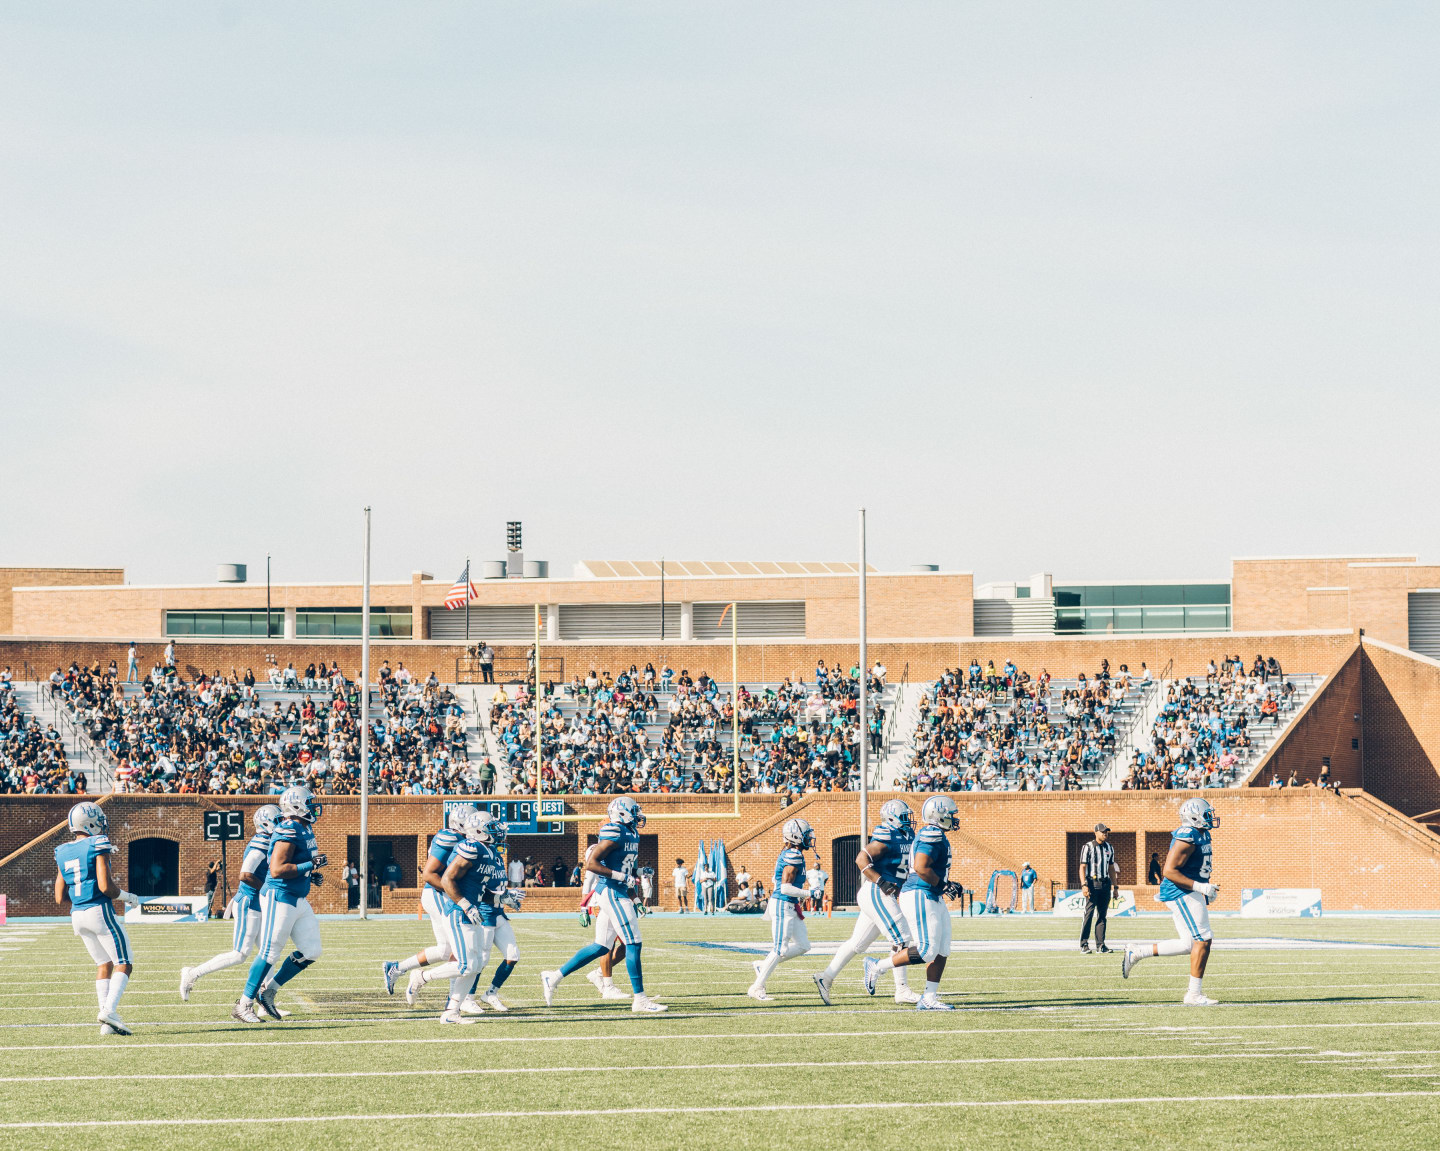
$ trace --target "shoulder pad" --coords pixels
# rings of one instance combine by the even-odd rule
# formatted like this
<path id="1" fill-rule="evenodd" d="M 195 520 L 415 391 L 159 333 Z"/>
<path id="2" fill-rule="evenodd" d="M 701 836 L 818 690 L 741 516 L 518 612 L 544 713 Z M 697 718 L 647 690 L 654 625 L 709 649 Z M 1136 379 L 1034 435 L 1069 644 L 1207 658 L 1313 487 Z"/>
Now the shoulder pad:
<path id="1" fill-rule="evenodd" d="M 1199 842 L 1197 834 L 1199 830 L 1188 826 L 1182 826 L 1173 833 L 1173 838 L 1179 840 L 1186 842 L 1195 843 Z"/>
<path id="2" fill-rule="evenodd" d="M 876 827 L 871 834 L 871 839 L 874 841 L 886 842 L 887 843 L 892 841 L 894 837 L 894 829 L 883 824 Z"/>
<path id="3" fill-rule="evenodd" d="M 617 824 L 611 823 L 607 823 L 601 827 L 599 834 L 599 838 L 603 840 L 618 840 L 624 836 L 624 829 Z"/>
<path id="4" fill-rule="evenodd" d="M 108 853 L 112 851 L 112 845 L 107 835 L 102 833 L 91 837 L 90 844 L 93 852 L 97 854 Z"/>
<path id="5" fill-rule="evenodd" d="M 935 843 L 946 839 L 945 832 L 937 826 L 927 825 L 921 829 L 916 837 L 917 841 L 927 843 Z"/>
<path id="6" fill-rule="evenodd" d="M 800 851 L 793 847 L 785 849 L 781 854 L 781 859 L 788 865 L 804 865 L 804 857 Z"/>
<path id="7" fill-rule="evenodd" d="M 480 845 L 472 842 L 467 839 L 459 843 L 455 849 L 455 854 L 462 857 L 473 860 L 478 858 Z"/>

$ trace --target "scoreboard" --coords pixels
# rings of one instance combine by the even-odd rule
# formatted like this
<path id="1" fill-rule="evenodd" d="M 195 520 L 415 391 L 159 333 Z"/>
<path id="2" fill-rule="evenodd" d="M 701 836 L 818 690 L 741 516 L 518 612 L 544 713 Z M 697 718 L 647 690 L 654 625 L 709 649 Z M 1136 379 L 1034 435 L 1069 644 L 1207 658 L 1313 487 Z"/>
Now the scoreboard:
<path id="1" fill-rule="evenodd" d="M 510 835 L 560 835 L 564 833 L 565 823 L 546 819 L 547 816 L 559 816 L 564 814 L 564 801 L 560 799 L 494 799 L 482 797 L 472 800 L 446 800 L 443 805 L 445 823 L 448 827 L 451 811 L 459 806 L 486 811 L 505 824 Z"/>

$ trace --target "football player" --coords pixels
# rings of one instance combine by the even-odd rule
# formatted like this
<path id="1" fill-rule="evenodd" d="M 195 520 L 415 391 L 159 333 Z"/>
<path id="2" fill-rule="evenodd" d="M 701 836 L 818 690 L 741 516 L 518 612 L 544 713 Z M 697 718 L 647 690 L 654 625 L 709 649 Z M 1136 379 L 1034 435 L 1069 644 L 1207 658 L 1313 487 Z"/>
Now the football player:
<path id="1" fill-rule="evenodd" d="M 594 985 L 601 998 L 613 1000 L 628 1000 L 631 996 L 614 985 L 613 978 L 614 964 L 623 962 L 625 955 L 625 943 L 617 936 L 610 951 L 599 959 L 598 966 L 586 974 L 586 979 Z M 583 927 L 588 927 L 601 908 L 596 888 L 600 876 L 585 870 L 582 883 L 581 922 Z"/>
<path id="2" fill-rule="evenodd" d="M 610 952 L 617 938 L 626 945 L 625 960 L 633 992 L 632 1011 L 639 1013 L 660 1013 L 668 1009 L 647 995 L 644 990 L 641 958 L 642 946 L 637 915 L 631 892 L 637 885 L 636 865 L 639 851 L 639 829 L 644 825 L 644 817 L 637 802 L 629 796 L 620 796 L 611 801 L 607 810 L 608 820 L 601 828 L 597 842 L 586 852 L 584 868 L 597 876 L 596 888 L 600 904 L 594 943 L 581 949 L 558 970 L 541 972 L 542 993 L 547 1006 L 553 1005 L 555 991 L 562 979 Z"/>
<path id="3" fill-rule="evenodd" d="M 497 967 L 487 990 L 479 1001 L 502 1013 L 509 1009 L 499 996 L 499 991 L 518 963 L 520 955 L 513 928 L 506 913 L 506 908 L 519 909 L 525 897 L 525 890 L 507 888 L 506 863 L 503 851 L 509 833 L 505 823 L 482 811 L 471 816 L 466 828 L 467 842 L 457 849 L 457 856 L 476 857 L 471 867 L 484 867 L 487 878 L 480 907 L 482 928 L 478 935 L 480 949 L 468 995 L 472 995 L 480 975 L 487 963 L 492 947 L 498 945 L 502 952 L 502 959 Z M 455 867 L 457 860 L 452 860 L 451 868 Z M 447 896 L 451 887 L 447 881 Z"/>
<path id="4" fill-rule="evenodd" d="M 112 900 L 119 899 L 129 906 L 139 905 L 139 898 L 119 888 L 110 866 L 112 852 L 106 815 L 97 803 L 88 801 L 73 806 L 67 820 L 73 838 L 55 849 L 54 856 L 57 867 L 53 898 L 62 907 L 68 898 L 73 932 L 80 937 L 97 966 L 96 988 L 100 1034 L 130 1035 L 131 1031 L 118 1015 L 118 1007 L 134 968 L 130 948 L 121 920 L 115 916 Z"/>
<path id="5" fill-rule="evenodd" d="M 318 850 L 313 827 L 322 810 L 307 786 L 298 785 L 288 788 L 279 798 L 280 821 L 272 834 L 267 877 L 260 891 L 261 917 L 259 950 L 251 967 L 243 993 L 231 1015 L 244 1023 L 260 1023 L 260 1013 L 279 1022 L 283 1017 L 275 1004 L 276 990 L 320 958 L 322 951 L 318 920 L 307 899 L 311 886 L 322 883 L 327 856 Z M 293 939 L 296 949 L 275 969 L 286 942 Z"/>
<path id="6" fill-rule="evenodd" d="M 456 846 L 464 839 L 464 823 L 476 809 L 472 805 L 458 804 L 449 807 L 443 827 L 432 836 L 426 861 L 421 878 L 421 906 L 431 924 L 436 944 L 400 961 L 386 961 L 381 965 L 386 991 L 392 996 L 400 974 L 409 972 L 409 980 L 405 995 L 407 1003 L 413 1007 L 418 990 L 427 982 L 421 969 L 453 959 L 442 879 Z"/>
<path id="7" fill-rule="evenodd" d="M 469 995 L 487 958 L 499 896 L 505 889 L 505 864 L 502 856 L 489 848 L 493 818 L 490 814 L 471 811 L 461 820 L 464 837 L 456 847 L 442 879 L 447 902 L 450 945 L 454 958 L 455 975 L 450 979 L 450 995 L 439 1021 L 444 1024 L 468 1024 L 475 1021 L 461 1014 L 461 1004 Z"/>
<path id="8" fill-rule="evenodd" d="M 859 918 L 851 938 L 839 949 L 824 972 L 812 976 L 821 999 L 828 1005 L 834 980 L 845 966 L 858 954 L 863 954 L 880 935 L 884 934 L 895 951 L 909 947 L 910 939 L 897 896 L 908 875 L 910 847 L 914 839 L 912 811 L 903 800 L 891 799 L 881 807 L 881 821 L 872 832 L 870 841 L 855 858 L 862 880 L 858 896 Z M 903 966 L 892 968 L 896 1003 L 916 1003 L 921 997 L 909 988 L 905 971 Z"/>
<path id="9" fill-rule="evenodd" d="M 753 999 L 764 1002 L 774 999 L 766 993 L 767 980 L 781 962 L 808 953 L 810 944 L 801 906 L 804 901 L 815 897 L 813 889 L 803 886 L 806 870 L 804 851 L 814 847 L 814 832 L 809 823 L 801 818 L 791 818 L 782 827 L 783 847 L 777 858 L 773 888 L 765 914 L 772 926 L 772 948 L 764 958 L 754 963 L 756 979 L 746 993 Z"/>
<path id="10" fill-rule="evenodd" d="M 221 953 L 196 967 L 182 967 L 179 991 L 181 1001 L 187 1001 L 195 984 L 201 977 L 241 963 L 255 946 L 260 930 L 260 890 L 268 874 L 268 861 L 273 833 L 280 819 L 280 808 L 274 804 L 266 804 L 256 809 L 252 817 L 254 834 L 243 852 L 239 882 L 228 909 L 234 922 L 232 949 Z"/>
<path id="11" fill-rule="evenodd" d="M 1162 873 L 1162 882 L 1156 898 L 1171 910 L 1178 938 L 1157 943 L 1133 943 L 1127 945 L 1122 961 L 1122 977 L 1127 978 L 1139 962 L 1150 957 L 1189 954 L 1191 975 L 1183 1004 L 1210 1007 L 1218 1002 L 1204 994 L 1203 981 L 1213 938 L 1209 923 L 1208 904 L 1218 894 L 1218 886 L 1210 882 L 1213 864 L 1210 832 L 1221 823 L 1208 800 L 1196 797 L 1183 801 L 1179 810 L 1182 826 L 1174 832 Z"/>
<path id="12" fill-rule="evenodd" d="M 952 853 L 946 832 L 958 825 L 958 808 L 949 796 L 939 795 L 928 798 L 922 806 L 922 825 L 911 847 L 910 867 L 901 891 L 900 902 L 913 943 L 885 958 L 876 960 L 866 957 L 864 963 L 866 991 L 873 995 L 878 975 L 884 968 L 926 963 L 926 989 L 916 1005 L 919 1010 L 953 1010 L 953 1006 L 939 999 L 940 980 L 951 948 L 952 916 L 943 899 L 958 895 L 959 885 L 947 880 Z"/>

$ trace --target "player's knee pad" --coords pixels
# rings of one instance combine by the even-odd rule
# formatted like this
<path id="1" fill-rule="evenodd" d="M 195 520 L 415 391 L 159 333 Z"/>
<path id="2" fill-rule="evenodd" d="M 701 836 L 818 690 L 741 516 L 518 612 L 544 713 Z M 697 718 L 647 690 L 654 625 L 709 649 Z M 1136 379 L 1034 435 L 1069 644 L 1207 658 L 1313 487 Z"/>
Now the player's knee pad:
<path id="1" fill-rule="evenodd" d="M 504 951 L 504 961 L 513 965 L 518 963 L 520 959 L 520 951 L 517 944 L 513 941 L 506 944 Z"/>
<path id="2" fill-rule="evenodd" d="M 288 959 L 300 969 L 304 969 L 316 961 L 320 956 L 320 949 L 317 944 L 313 954 L 308 955 L 304 952 L 298 949 L 292 952 Z"/>

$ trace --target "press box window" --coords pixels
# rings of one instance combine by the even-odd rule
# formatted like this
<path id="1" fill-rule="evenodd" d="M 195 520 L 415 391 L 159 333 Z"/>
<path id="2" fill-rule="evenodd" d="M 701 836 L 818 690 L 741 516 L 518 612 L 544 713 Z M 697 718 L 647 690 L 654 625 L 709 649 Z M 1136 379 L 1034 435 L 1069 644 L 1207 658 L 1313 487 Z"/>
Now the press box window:
<path id="1" fill-rule="evenodd" d="M 360 608 L 301 608 L 296 611 L 296 638 L 359 638 L 361 634 L 362 613 Z M 370 632 L 372 638 L 412 638 L 412 615 L 410 609 L 380 607 L 371 609 Z"/>

